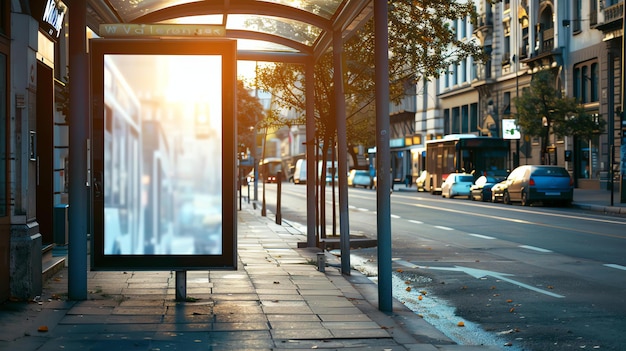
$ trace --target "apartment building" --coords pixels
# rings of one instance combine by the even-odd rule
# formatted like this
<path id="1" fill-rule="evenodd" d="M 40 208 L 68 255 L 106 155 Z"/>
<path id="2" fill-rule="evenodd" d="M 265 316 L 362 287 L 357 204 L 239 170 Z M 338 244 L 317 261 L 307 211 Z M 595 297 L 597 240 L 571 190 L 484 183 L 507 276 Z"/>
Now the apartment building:
<path id="1" fill-rule="evenodd" d="M 608 188 L 612 167 L 616 174 L 620 171 L 620 146 L 623 140 L 619 134 L 622 108 L 621 85 L 624 1 L 573 0 L 504 0 L 491 4 L 485 0 L 476 0 L 475 5 L 480 18 L 474 26 L 467 18 L 452 23 L 460 40 L 478 40 L 490 57 L 486 63 L 474 62 L 471 58 L 451 67 L 437 81 L 424 83 L 417 88 L 414 134 L 423 135 L 426 141 L 449 134 L 468 134 L 502 137 L 503 121 L 513 120 L 516 112 L 514 101 L 530 83 L 534 73 L 547 68 L 553 73 L 555 86 L 565 95 L 576 97 L 584 106 L 587 112 L 606 122 L 608 127 L 596 133 L 590 141 L 569 137 L 558 138 L 552 133 L 546 142 L 549 155 L 548 162 L 566 167 L 574 177 L 579 188 Z M 541 139 L 521 133 L 521 139 L 511 140 L 511 168 L 524 164 L 536 164 L 541 162 Z"/>

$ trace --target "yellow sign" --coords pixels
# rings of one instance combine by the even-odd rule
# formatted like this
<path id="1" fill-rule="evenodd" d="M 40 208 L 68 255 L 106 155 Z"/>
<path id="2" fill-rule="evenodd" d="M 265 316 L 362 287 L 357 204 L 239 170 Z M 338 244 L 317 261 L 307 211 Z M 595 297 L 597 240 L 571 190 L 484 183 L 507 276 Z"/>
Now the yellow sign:
<path id="1" fill-rule="evenodd" d="M 177 24 L 101 24 L 99 28 L 99 35 L 102 37 L 220 37 L 225 36 L 226 31 L 224 26 L 211 25 Z"/>

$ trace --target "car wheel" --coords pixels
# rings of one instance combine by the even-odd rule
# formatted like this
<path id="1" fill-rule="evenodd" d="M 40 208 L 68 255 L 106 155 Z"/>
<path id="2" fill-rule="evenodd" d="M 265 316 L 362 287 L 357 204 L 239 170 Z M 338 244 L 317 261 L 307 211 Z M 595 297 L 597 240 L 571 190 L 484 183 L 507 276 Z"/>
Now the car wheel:
<path id="1" fill-rule="evenodd" d="M 524 206 L 529 206 L 530 204 L 530 202 L 528 200 L 528 196 L 526 192 L 522 192 L 521 197 L 521 205 Z"/>
<path id="2" fill-rule="evenodd" d="M 511 204 L 510 196 L 508 192 L 509 191 L 505 191 L 503 195 L 503 203 L 506 204 Z"/>

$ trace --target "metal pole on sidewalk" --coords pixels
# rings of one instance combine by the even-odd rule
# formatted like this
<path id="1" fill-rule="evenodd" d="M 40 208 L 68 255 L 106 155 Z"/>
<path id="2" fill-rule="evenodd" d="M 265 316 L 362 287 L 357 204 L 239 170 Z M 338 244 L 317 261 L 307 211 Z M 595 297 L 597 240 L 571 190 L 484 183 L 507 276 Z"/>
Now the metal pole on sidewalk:
<path id="1" fill-rule="evenodd" d="M 343 83 L 343 73 L 342 60 L 343 42 L 340 30 L 333 31 L 333 77 L 336 112 L 337 140 L 337 145 L 338 171 L 334 170 L 334 158 L 333 161 L 333 173 L 331 176 L 334 183 L 335 172 L 338 172 L 339 187 L 339 213 L 340 229 L 341 273 L 344 275 L 350 275 L 350 241 L 349 218 L 348 204 L 347 167 L 347 147 L 346 114 L 345 99 Z M 333 218 L 335 215 L 335 209 L 333 205 Z M 333 192 L 333 203 L 334 201 L 334 190 Z"/>
<path id="2" fill-rule="evenodd" d="M 90 184 L 89 166 L 87 161 L 88 153 L 89 119 L 84 117 L 89 115 L 88 101 L 89 81 L 89 71 L 86 44 L 86 2 L 73 0 L 70 5 L 69 18 L 70 23 L 69 48 L 69 64 L 71 68 L 72 80 L 69 86 L 70 93 L 69 126 L 70 130 L 69 137 L 69 226 L 68 275 L 68 297 L 72 300 L 87 300 L 87 240 L 88 218 L 92 218 L 88 212 L 89 188 L 86 184 Z"/>
<path id="3" fill-rule="evenodd" d="M 276 224 L 280 224 L 282 223 L 281 202 L 282 180 L 282 171 L 278 171 L 276 176 L 277 186 L 277 192 L 276 209 L 275 222 Z"/>
<path id="4" fill-rule="evenodd" d="M 376 115 L 376 141 L 377 155 L 376 159 L 378 179 L 377 194 L 377 228 L 378 250 L 378 278 L 379 310 L 386 312 L 392 312 L 392 307 L 391 246 L 390 177 L 386 176 L 390 170 L 389 101 L 388 44 L 388 8 L 387 1 L 374 1 L 375 47 L 375 77 Z"/>

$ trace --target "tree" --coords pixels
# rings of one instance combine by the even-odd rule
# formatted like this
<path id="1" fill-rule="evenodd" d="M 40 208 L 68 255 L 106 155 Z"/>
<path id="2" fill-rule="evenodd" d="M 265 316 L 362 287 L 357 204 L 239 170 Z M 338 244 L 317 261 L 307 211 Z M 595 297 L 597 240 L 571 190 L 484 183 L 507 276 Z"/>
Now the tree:
<path id="1" fill-rule="evenodd" d="M 236 96 L 237 118 L 237 128 L 238 144 L 243 145 L 254 153 L 255 147 L 255 138 L 254 140 L 255 130 L 259 126 L 259 122 L 263 123 L 265 115 L 262 105 L 257 97 L 253 96 L 249 90 L 245 88 L 243 81 L 237 79 L 237 92 Z"/>
<path id="2" fill-rule="evenodd" d="M 472 2 L 457 3 L 451 0 L 397 0 L 389 3 L 389 51 L 390 101 L 398 102 L 404 97 L 407 85 L 438 77 L 452 65 L 457 64 L 470 56 L 479 62 L 486 58 L 482 48 L 477 42 L 458 39 L 454 22 L 470 20 L 475 23 L 476 13 Z M 374 24 L 373 18 L 343 44 L 344 91 L 346 98 L 347 138 L 350 144 L 346 148 L 351 151 L 355 145 L 373 145 L 375 141 L 375 114 L 373 104 L 375 100 Z M 273 100 L 278 108 L 295 110 L 303 122 L 306 107 L 304 87 L 302 83 L 304 75 L 303 67 L 298 65 L 277 63 L 257 73 L 259 87 L 273 94 Z M 315 114 L 318 145 L 326 149 L 334 144 L 336 109 L 334 105 L 333 68 L 332 52 L 327 52 L 317 61 L 315 67 Z M 291 28 L 294 33 L 309 33 L 308 28 Z M 326 155 L 325 149 L 321 154 Z"/>
<path id="3" fill-rule="evenodd" d="M 522 132 L 528 136 L 541 138 L 541 163 L 546 164 L 550 161 L 547 157 L 547 144 L 550 134 L 554 133 L 557 137 L 572 136 L 584 140 L 590 140 L 592 136 L 604 128 L 605 121 L 587 113 L 582 105 L 573 97 L 562 96 L 561 92 L 556 87 L 556 79 L 551 70 L 541 70 L 534 75 L 529 87 L 523 89 L 522 94 L 513 100 L 517 111 L 515 118 L 517 124 Z"/>

